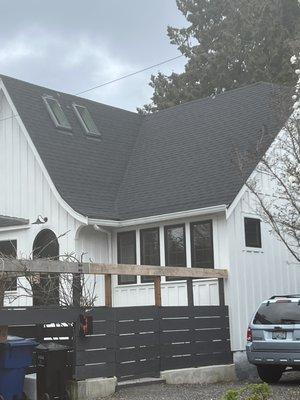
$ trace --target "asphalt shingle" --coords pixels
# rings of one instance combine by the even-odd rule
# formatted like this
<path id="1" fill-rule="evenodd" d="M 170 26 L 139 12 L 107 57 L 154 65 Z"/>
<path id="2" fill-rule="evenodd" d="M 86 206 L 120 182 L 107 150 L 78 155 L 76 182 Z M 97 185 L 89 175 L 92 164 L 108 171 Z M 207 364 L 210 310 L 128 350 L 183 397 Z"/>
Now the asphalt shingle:
<path id="1" fill-rule="evenodd" d="M 270 144 L 283 125 L 283 120 L 279 118 L 272 99 L 278 94 L 279 88 L 267 83 L 260 83 L 227 92 L 214 98 L 207 98 L 194 101 L 162 111 L 150 116 L 143 116 L 130 112 L 0 75 L 31 138 L 53 182 L 63 199 L 75 210 L 85 216 L 106 219 L 124 219 L 141 217 L 231 203 L 244 183 L 234 160 L 234 148 L 243 151 L 255 146 L 260 137 L 263 128 L 267 132 L 266 145 Z M 55 127 L 42 100 L 42 95 L 51 95 L 58 99 L 72 127 L 72 132 L 64 132 Z M 101 134 L 101 139 L 86 137 L 72 107 L 72 103 L 87 106 Z M 256 166 L 249 165 L 249 174 Z"/>

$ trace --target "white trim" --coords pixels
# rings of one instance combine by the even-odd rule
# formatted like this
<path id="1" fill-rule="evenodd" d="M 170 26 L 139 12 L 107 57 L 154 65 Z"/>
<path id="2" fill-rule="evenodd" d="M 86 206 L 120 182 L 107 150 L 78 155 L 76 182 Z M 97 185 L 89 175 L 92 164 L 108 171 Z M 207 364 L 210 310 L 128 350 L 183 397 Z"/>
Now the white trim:
<path id="1" fill-rule="evenodd" d="M 3 92 L 13 112 L 13 117 L 16 119 L 20 126 L 33 153 L 46 179 L 46 180 L 50 187 L 56 199 L 63 208 L 75 219 L 84 224 L 88 225 L 88 218 L 78 213 L 70 207 L 68 203 L 62 198 L 55 186 L 41 158 L 35 146 L 32 141 L 30 136 L 23 122 L 18 113 L 16 108 L 11 99 L 2 79 L 0 79 L 0 88 Z M 43 101 L 42 96 L 40 101 Z"/>
<path id="2" fill-rule="evenodd" d="M 15 226 L 10 226 L 4 227 L 0 227 L 0 233 L 3 232 L 8 232 L 12 231 L 21 230 L 29 229 L 30 227 L 30 225 L 19 225 Z"/>
<path id="3" fill-rule="evenodd" d="M 148 217 L 139 218 L 120 221 L 110 220 L 96 219 L 88 218 L 88 224 L 91 225 L 97 224 L 98 225 L 116 228 L 128 227 L 130 226 L 141 225 L 149 223 L 153 223 L 166 221 L 179 219 L 183 219 L 202 215 L 226 212 L 228 206 L 224 205 L 215 206 L 198 209 L 178 212 L 166 214 L 157 215 Z"/>
<path id="4" fill-rule="evenodd" d="M 233 201 L 227 209 L 226 212 L 226 219 L 228 219 L 232 213 L 243 196 L 247 190 L 247 189 L 246 185 L 243 185 L 243 186 Z"/>

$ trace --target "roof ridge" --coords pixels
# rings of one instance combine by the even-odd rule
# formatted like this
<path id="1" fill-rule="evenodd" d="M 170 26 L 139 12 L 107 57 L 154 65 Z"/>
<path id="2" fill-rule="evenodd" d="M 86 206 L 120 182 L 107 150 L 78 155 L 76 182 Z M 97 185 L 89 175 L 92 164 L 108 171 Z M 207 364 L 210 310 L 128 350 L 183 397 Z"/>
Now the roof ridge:
<path id="1" fill-rule="evenodd" d="M 181 107 L 186 106 L 187 106 L 194 103 L 199 102 L 206 100 L 212 100 L 216 98 L 221 96 L 230 94 L 234 92 L 244 90 L 244 89 L 264 84 L 265 85 L 269 85 L 273 86 L 284 87 L 285 86 L 281 85 L 275 83 L 262 81 L 258 81 L 253 83 L 237 87 L 237 88 L 227 90 L 223 93 L 219 93 L 213 96 L 209 96 L 203 97 L 189 101 L 166 108 L 158 111 L 152 114 L 149 114 L 145 116 L 147 117 L 151 117 L 170 110 Z"/>
<path id="2" fill-rule="evenodd" d="M 5 79 L 9 79 L 24 83 L 25 84 L 36 87 L 37 88 L 44 89 L 53 92 L 60 93 L 58 94 L 74 97 L 81 100 L 86 101 L 100 105 L 114 109 L 119 110 L 139 116 L 140 118 L 143 116 L 138 113 L 134 111 L 126 110 L 126 109 L 110 105 L 93 100 L 83 97 L 75 95 L 77 94 L 68 93 L 63 91 L 50 88 L 43 85 L 40 85 L 30 82 L 17 78 L 6 75 L 0 73 L 0 81 L 3 77 Z"/>

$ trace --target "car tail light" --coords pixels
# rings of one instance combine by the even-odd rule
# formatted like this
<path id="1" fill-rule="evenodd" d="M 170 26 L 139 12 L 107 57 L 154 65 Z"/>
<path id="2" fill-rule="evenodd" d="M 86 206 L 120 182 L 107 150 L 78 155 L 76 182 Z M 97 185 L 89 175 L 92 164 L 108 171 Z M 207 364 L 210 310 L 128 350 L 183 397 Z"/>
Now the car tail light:
<path id="1" fill-rule="evenodd" d="M 252 342 L 253 340 L 252 330 L 249 326 L 247 332 L 247 342 Z"/>

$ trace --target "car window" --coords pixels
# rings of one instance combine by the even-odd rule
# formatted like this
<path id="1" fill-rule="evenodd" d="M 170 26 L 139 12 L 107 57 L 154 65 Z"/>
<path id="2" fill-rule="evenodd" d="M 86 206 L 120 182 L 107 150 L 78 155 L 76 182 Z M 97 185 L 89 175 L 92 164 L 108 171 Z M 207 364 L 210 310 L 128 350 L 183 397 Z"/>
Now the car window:
<path id="1" fill-rule="evenodd" d="M 291 301 L 283 302 L 282 301 L 273 303 L 270 302 L 262 304 L 259 309 L 254 318 L 253 324 L 258 325 L 271 325 L 278 324 L 282 325 L 289 324 L 296 324 L 300 323 L 300 306 L 298 302 L 289 302 Z"/>

